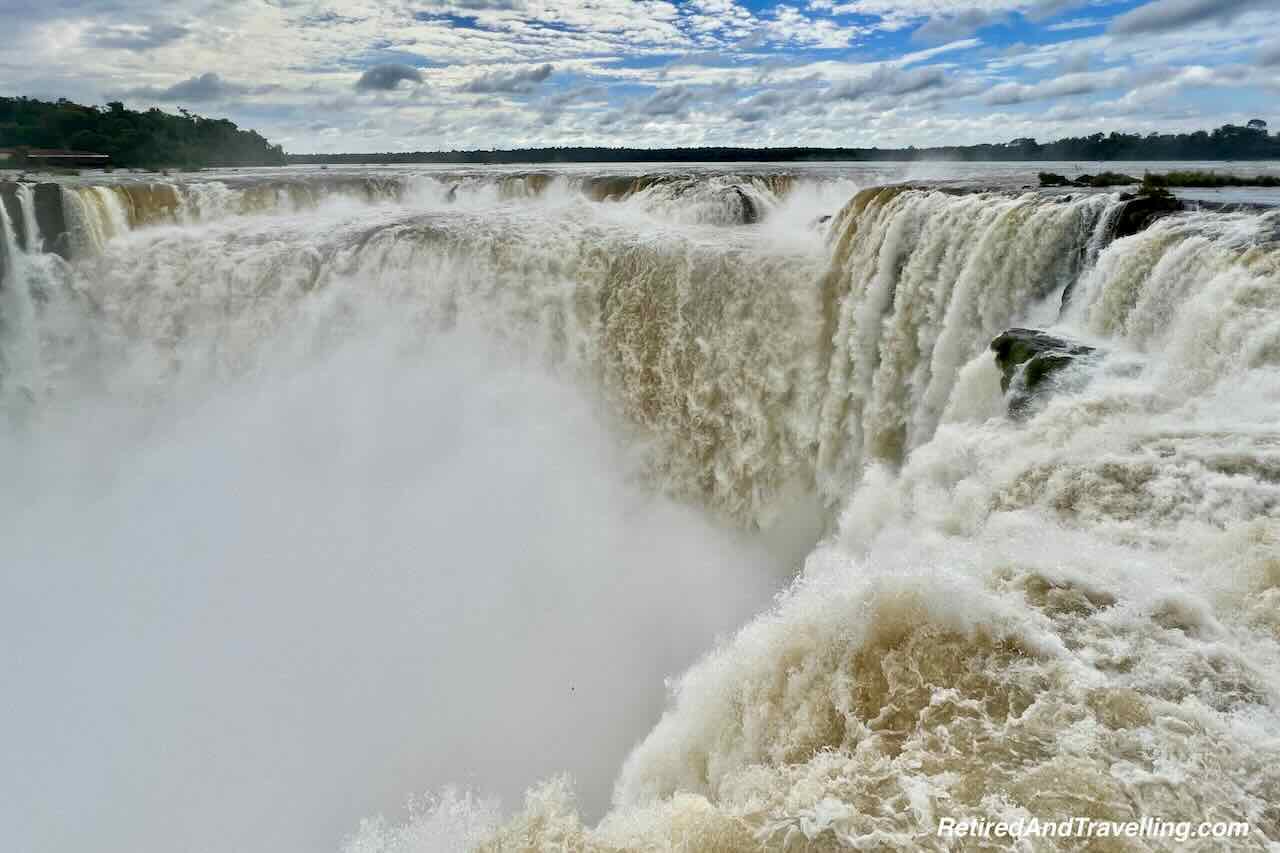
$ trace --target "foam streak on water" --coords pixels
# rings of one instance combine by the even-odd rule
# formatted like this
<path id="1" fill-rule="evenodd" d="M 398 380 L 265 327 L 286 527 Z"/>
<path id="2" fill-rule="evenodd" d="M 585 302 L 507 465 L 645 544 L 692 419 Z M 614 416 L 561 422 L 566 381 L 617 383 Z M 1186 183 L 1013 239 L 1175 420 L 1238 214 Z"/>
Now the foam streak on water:
<path id="1" fill-rule="evenodd" d="M 0 375 L 8 422 L 0 438 L 0 538 L 5 544 L 5 667 L 19 688 L 5 711 L 4 760 L 27 780 L 12 817 L 21 849 L 314 850 L 384 853 L 472 848 L 609 850 L 944 849 L 934 830 L 940 817 L 1249 820 L 1245 850 L 1280 842 L 1280 227 L 1276 213 L 1185 212 L 1112 242 L 1119 197 L 898 187 L 854 191 L 847 178 L 671 172 L 652 174 L 473 174 L 66 187 L 71 260 L 22 252 L 6 219 L 5 350 L 24 353 L 35 381 Z M 1061 372 L 1021 418 L 1008 417 L 990 341 L 1021 324 L 1094 345 L 1099 354 Z M 403 796 L 435 791 L 390 819 Z"/>

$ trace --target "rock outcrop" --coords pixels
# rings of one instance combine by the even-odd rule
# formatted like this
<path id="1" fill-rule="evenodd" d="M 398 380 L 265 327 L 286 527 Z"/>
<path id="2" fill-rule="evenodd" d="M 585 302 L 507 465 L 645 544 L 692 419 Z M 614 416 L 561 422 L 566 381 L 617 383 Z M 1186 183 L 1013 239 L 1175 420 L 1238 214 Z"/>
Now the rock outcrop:
<path id="1" fill-rule="evenodd" d="M 32 253 L 55 252 L 65 257 L 70 257 L 70 242 L 63 205 L 62 188 L 59 184 L 50 182 L 34 184 L 32 196 L 39 246 L 27 246 L 28 226 L 18 193 L 20 183 L 16 181 L 0 181 L 0 202 L 4 207 L 14 230 L 18 245 L 23 251 Z"/>
<path id="2" fill-rule="evenodd" d="M 1111 240 L 1119 239 L 1139 233 L 1161 218 L 1184 210 L 1186 205 L 1170 193 L 1145 193 L 1136 195 L 1121 195 L 1122 207 L 1111 221 L 1109 236 Z"/>
<path id="3" fill-rule="evenodd" d="M 1007 330 L 992 341 L 991 348 L 995 355 L 996 362 L 1002 373 L 1001 386 L 1006 395 L 1009 413 L 1015 417 L 1024 415 L 1029 411 L 1031 404 L 1048 390 L 1050 378 L 1065 368 L 1095 355 L 1097 351 L 1091 347 L 1054 336 L 1039 330 L 1015 328 Z"/>
<path id="4" fill-rule="evenodd" d="M 741 207 L 741 222 L 745 225 L 755 224 L 760 221 L 761 215 L 753 199 L 740 187 L 736 185 L 730 188 L 731 192 L 736 193 Z"/>

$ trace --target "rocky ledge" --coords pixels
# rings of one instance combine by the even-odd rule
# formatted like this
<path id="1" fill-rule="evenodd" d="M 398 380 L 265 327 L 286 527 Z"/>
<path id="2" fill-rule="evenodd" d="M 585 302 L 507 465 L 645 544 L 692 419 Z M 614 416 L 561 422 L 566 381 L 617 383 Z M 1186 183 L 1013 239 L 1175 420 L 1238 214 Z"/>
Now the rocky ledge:
<path id="1" fill-rule="evenodd" d="M 1095 348 L 1054 336 L 1040 330 L 1013 328 L 1002 333 L 992 341 L 991 348 L 995 355 L 996 362 L 1002 373 L 1001 386 L 1006 395 L 1009 414 L 1018 418 L 1028 413 L 1033 403 L 1049 390 L 1052 384 L 1049 380 L 1056 374 L 1083 359 L 1091 358 L 1098 353 Z"/>

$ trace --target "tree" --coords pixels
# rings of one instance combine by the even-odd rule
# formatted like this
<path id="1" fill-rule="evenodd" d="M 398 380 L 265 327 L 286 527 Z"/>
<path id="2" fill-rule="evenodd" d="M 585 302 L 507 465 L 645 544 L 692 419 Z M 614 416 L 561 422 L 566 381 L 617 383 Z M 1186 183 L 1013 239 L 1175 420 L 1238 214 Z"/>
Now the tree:
<path id="1" fill-rule="evenodd" d="M 253 131 L 242 130 L 226 119 L 210 120 L 184 110 L 178 116 L 154 108 L 144 112 L 130 111 L 119 101 L 107 103 L 105 110 L 76 104 L 64 99 L 51 103 L 28 98 L 0 98 L 0 147 L 65 148 L 109 154 L 113 165 L 131 167 L 284 165 L 286 159 L 282 149 Z"/>

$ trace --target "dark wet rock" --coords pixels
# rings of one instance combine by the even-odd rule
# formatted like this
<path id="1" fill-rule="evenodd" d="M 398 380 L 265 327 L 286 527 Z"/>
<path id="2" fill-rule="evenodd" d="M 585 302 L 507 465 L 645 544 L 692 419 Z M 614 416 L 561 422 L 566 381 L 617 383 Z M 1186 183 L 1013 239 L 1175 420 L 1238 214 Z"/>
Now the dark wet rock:
<path id="1" fill-rule="evenodd" d="M 761 218 L 760 212 L 752 198 L 738 186 L 731 187 L 731 192 L 736 193 L 740 201 L 742 213 L 742 224 L 750 225 L 758 223 Z"/>
<path id="2" fill-rule="evenodd" d="M 1139 179 L 1126 174 L 1113 172 L 1104 172 L 1098 175 L 1082 175 L 1074 182 L 1077 187 L 1104 188 L 1116 186 L 1133 185 L 1140 183 Z"/>
<path id="3" fill-rule="evenodd" d="M 34 196 L 35 213 L 39 231 L 44 241 L 43 251 L 54 252 L 66 258 L 70 253 L 70 243 L 65 220 L 61 186 L 55 183 L 41 183 L 36 186 Z"/>
<path id="4" fill-rule="evenodd" d="M 1120 195 L 1121 207 L 1111 217 L 1107 226 L 1106 243 L 1138 234 L 1163 217 L 1184 211 L 1188 206 L 1170 193 L 1157 191 L 1134 194 L 1127 193 Z M 1064 289 L 1061 301 L 1061 310 L 1065 311 L 1071 300 L 1077 279 L 1072 278 Z"/>
<path id="5" fill-rule="evenodd" d="M 1061 187 L 1071 185 L 1071 181 L 1063 175 L 1055 173 L 1042 172 L 1038 175 L 1041 187 Z"/>
<path id="6" fill-rule="evenodd" d="M 1136 195 L 1122 194 L 1122 207 L 1111 220 L 1108 237 L 1113 240 L 1135 235 L 1143 231 L 1160 218 L 1183 211 L 1186 206 L 1178 199 L 1169 193 L 1145 193 Z"/>
<path id="7" fill-rule="evenodd" d="M 1015 328 L 1007 330 L 992 341 L 991 348 L 995 355 L 996 362 L 1002 373 L 1001 386 L 1007 397 L 1009 414 L 1018 416 L 1026 413 L 1033 402 L 1049 389 L 1051 377 L 1070 366 L 1097 354 L 1094 348 L 1051 335 L 1039 330 Z"/>
<path id="8" fill-rule="evenodd" d="M 659 184 L 682 182 L 688 180 L 681 175 L 672 175 L 652 174 L 654 175 L 606 176 L 591 178 L 583 186 L 584 194 L 593 201 L 619 201 Z"/>
<path id="9" fill-rule="evenodd" d="M 3 239 L 3 235 L 0 235 L 0 291 L 7 285 L 9 274 L 9 270 L 12 260 L 9 256 L 8 245 L 8 240 Z M 3 333 L 3 324 L 4 318 L 0 314 L 0 333 Z"/>

